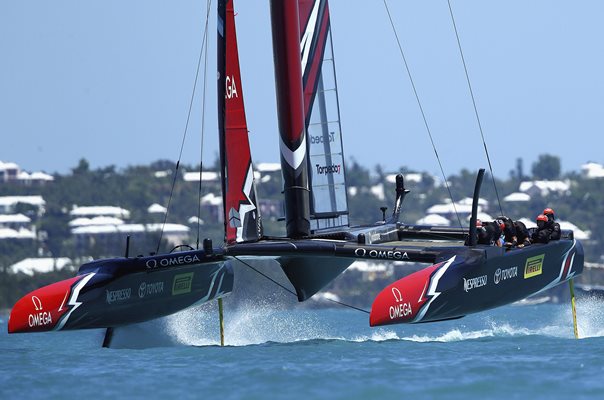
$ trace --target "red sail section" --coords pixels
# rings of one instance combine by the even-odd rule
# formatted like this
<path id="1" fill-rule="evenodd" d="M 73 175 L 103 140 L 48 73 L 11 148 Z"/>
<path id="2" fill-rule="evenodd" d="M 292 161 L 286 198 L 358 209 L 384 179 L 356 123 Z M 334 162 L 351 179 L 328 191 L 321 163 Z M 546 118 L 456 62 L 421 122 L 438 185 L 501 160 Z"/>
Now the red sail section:
<path id="1" fill-rule="evenodd" d="M 233 1 L 219 2 L 218 46 L 219 98 L 219 104 L 223 104 L 222 120 L 220 124 L 221 142 L 221 155 L 223 182 L 225 233 L 225 238 L 227 243 L 257 240 L 262 234 L 262 227 L 256 197 L 252 164 L 244 105 L 239 62 L 234 15 Z"/>
<path id="2" fill-rule="evenodd" d="M 316 94 L 319 77 L 321 73 L 321 67 L 329 30 L 329 8 L 327 0 L 299 0 L 299 17 L 301 54 L 303 81 L 304 103 L 305 120 L 307 125 L 309 120 L 313 102 Z"/>

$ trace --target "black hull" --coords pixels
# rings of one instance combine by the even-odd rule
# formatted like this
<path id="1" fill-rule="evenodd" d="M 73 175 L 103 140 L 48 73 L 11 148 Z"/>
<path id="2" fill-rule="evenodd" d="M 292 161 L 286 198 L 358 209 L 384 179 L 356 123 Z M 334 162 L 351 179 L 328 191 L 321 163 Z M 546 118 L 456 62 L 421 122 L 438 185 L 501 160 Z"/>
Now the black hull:
<path id="1" fill-rule="evenodd" d="M 62 329 L 76 329 L 114 327 L 146 321 L 175 313 L 188 307 L 224 296 L 232 290 L 233 280 L 232 268 L 228 262 L 213 263 L 174 268 L 169 270 L 154 271 L 149 273 L 136 273 L 113 280 L 109 284 L 98 287 L 92 287 L 79 296 L 83 305 L 76 310 Z"/>
<path id="2" fill-rule="evenodd" d="M 222 256 L 205 255 L 203 251 L 195 251 L 132 259 L 113 259 L 101 260 L 83 265 L 76 277 L 41 288 L 25 296 L 16 303 L 9 320 L 9 333 L 40 331 L 119 327 L 124 325 L 142 322 L 168 315 L 197 304 L 219 298 L 231 292 L 233 285 L 233 270 L 229 262 Z"/>
<path id="3" fill-rule="evenodd" d="M 375 326 L 402 323 L 428 322 L 461 317 L 465 315 L 486 310 L 514 302 L 548 289 L 566 281 L 582 272 L 584 253 L 580 243 L 572 240 L 560 240 L 543 245 L 537 244 L 521 249 L 506 250 L 501 248 L 477 246 L 465 254 L 455 255 L 442 262 L 426 268 L 397 281 L 383 290 L 374 301 L 370 317 L 370 325 Z"/>

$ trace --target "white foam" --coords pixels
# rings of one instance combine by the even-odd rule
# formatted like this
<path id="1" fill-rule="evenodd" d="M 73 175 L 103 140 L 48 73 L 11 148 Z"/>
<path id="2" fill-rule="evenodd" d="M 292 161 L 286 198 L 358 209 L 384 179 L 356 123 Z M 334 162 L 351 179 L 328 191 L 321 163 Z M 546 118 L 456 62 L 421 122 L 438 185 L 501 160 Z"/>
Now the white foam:
<path id="1" fill-rule="evenodd" d="M 380 342 L 390 340 L 400 340 L 400 338 L 396 332 L 382 329 L 378 329 L 368 336 L 358 336 L 351 339 L 348 341 L 355 342 Z M 346 339 L 340 339 L 343 340 L 348 340 Z"/>
<path id="2" fill-rule="evenodd" d="M 577 298 L 576 305 L 577 321 L 579 337 L 584 338 L 600 337 L 604 336 L 604 300 L 592 297 Z M 572 311 L 569 304 L 563 313 L 559 317 L 559 324 L 564 327 L 565 332 L 568 332 L 569 337 L 574 337 L 572 323 Z"/>
<path id="3" fill-rule="evenodd" d="M 489 328 L 464 331 L 463 329 L 457 328 L 448 331 L 442 334 L 434 336 L 424 335 L 414 335 L 401 338 L 401 340 L 416 342 L 455 342 L 469 340 L 474 340 L 483 338 L 500 337 L 527 336 L 537 333 L 528 329 L 515 327 L 507 323 L 499 324 L 492 321 Z"/>
<path id="4" fill-rule="evenodd" d="M 293 312 L 284 311 L 278 302 L 270 299 L 263 301 L 251 301 L 241 304 L 234 310 L 229 310 L 224 312 L 225 344 L 231 346 L 243 346 L 271 342 L 286 343 L 318 339 L 331 339 L 328 334 L 329 328 L 324 321 L 311 312 Z M 171 316 L 166 319 L 166 330 L 181 344 L 198 346 L 219 345 L 219 324 L 217 308 L 215 304 L 205 304 L 205 305 L 180 312 Z"/>
<path id="5" fill-rule="evenodd" d="M 570 305 L 544 306 L 550 308 L 546 314 L 550 318 L 544 318 L 543 322 L 526 326 L 523 321 L 509 322 L 488 315 L 481 322 L 475 321 L 468 327 L 461 325 L 439 331 L 437 323 L 433 324 L 436 329 L 429 333 L 416 333 L 418 325 L 405 325 L 405 335 L 400 330 L 380 328 L 361 334 L 350 333 L 344 334 L 321 314 L 311 310 L 285 310 L 279 299 L 270 298 L 262 301 L 255 300 L 239 303 L 236 308 L 230 309 L 225 301 L 225 344 L 229 346 L 239 346 L 254 345 L 271 342 L 280 343 L 289 343 L 313 340 L 336 340 L 360 343 L 396 340 L 420 343 L 439 342 L 443 343 L 490 338 L 498 338 L 532 336 L 544 336 L 566 339 L 574 339 Z M 161 331 L 177 344 L 199 346 L 219 346 L 219 325 L 216 301 L 177 313 L 162 320 Z M 593 298 L 579 298 L 577 302 L 577 311 L 580 338 L 599 337 L 604 336 L 604 301 Z"/>

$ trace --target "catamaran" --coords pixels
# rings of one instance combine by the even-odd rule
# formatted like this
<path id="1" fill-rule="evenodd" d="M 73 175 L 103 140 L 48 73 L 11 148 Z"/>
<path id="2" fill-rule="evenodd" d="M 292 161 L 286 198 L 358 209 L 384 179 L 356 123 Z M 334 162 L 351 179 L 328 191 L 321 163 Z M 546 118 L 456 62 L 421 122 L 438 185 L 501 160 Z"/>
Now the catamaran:
<path id="1" fill-rule="evenodd" d="M 424 268 L 387 286 L 374 299 L 369 317 L 370 326 L 450 320 L 517 301 L 567 281 L 583 271 L 583 248 L 570 231 L 564 231 L 560 240 L 518 248 L 506 248 L 477 244 L 475 226 L 483 170 L 478 174 L 469 228 L 449 228 L 406 224 L 400 221 L 403 200 L 408 192 L 402 175 L 397 176 L 392 214 L 372 225 L 350 226 L 342 136 L 328 2 L 324 0 L 271 0 L 271 15 L 279 130 L 280 153 L 284 190 L 286 237 L 268 237 L 264 233 L 259 207 L 249 142 L 237 45 L 233 0 L 219 0 L 217 18 L 218 111 L 225 240 L 223 246 L 215 247 L 205 240 L 203 248 L 145 257 L 126 257 L 98 260 L 81 266 L 76 277 L 35 290 L 18 301 L 11 312 L 8 328 L 10 333 L 107 327 L 106 343 L 113 328 L 157 318 L 228 294 L 233 288 L 232 260 L 243 256 L 248 260 L 266 258 L 275 259 L 295 289 L 299 301 L 305 301 L 322 289 L 357 260 L 401 261 L 428 264 Z"/>

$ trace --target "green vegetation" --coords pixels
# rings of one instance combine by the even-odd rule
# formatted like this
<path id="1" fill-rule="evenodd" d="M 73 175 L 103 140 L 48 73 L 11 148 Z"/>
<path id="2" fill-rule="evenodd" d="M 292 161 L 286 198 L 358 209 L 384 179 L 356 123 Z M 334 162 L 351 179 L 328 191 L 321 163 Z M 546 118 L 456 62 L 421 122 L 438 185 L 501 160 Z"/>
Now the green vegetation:
<path id="1" fill-rule="evenodd" d="M 7 267 L 24 258 L 38 256 L 75 258 L 85 256 L 96 258 L 123 255 L 125 241 L 112 247 L 94 246 L 85 249 L 85 254 L 75 244 L 68 224 L 71 219 L 68 212 L 75 206 L 111 205 L 128 209 L 131 214 L 130 223 L 162 222 L 163 218 L 148 214 L 147 209 L 153 202 L 168 206 L 176 163 L 160 160 L 146 166 L 132 166 L 122 169 L 111 166 L 92 170 L 86 160 L 82 160 L 67 175 L 55 175 L 55 181 L 40 185 L 0 184 L 0 196 L 13 195 L 41 195 L 46 201 L 46 212 L 38 218 L 34 209 L 26 205 L 19 205 L 16 211 L 28 215 L 43 238 L 40 242 L 0 240 L 0 309 L 10 307 L 17 297 L 28 291 L 73 274 L 73 270 L 30 276 L 10 273 Z M 558 218 L 575 223 L 580 229 L 591 231 L 591 240 L 584 242 L 586 261 L 601 262 L 604 231 L 598 222 L 604 221 L 604 186 L 601 179 L 588 179 L 575 172 L 560 175 L 560 158 L 545 154 L 531 167 L 532 177 L 525 176 L 520 159 L 507 180 L 496 180 L 500 198 L 517 190 L 521 180 L 544 179 L 570 180 L 570 190 L 565 193 L 552 192 L 545 197 L 534 194 L 529 202 L 502 204 L 504 213 L 515 220 L 524 217 L 533 219 L 546 207 L 554 208 Z M 364 224 L 382 220 L 380 206 L 392 207 L 394 200 L 394 184 L 384 183 L 387 175 L 379 165 L 371 170 L 352 160 L 347 164 L 348 184 L 357 188 L 355 196 L 349 195 L 351 224 Z M 183 174 L 188 171 L 199 171 L 199 166 L 179 165 L 167 221 L 191 226 L 190 245 L 196 246 L 198 225 L 186 223 L 190 217 L 199 215 L 199 182 L 184 182 Z M 403 205 L 402 220 L 412 224 L 424 215 L 430 206 L 447 200 L 448 194 L 444 186 L 434 186 L 435 178 L 426 173 L 421 173 L 421 182 L 407 182 L 406 187 L 411 190 Z M 447 178 L 455 201 L 472 195 L 475 179 L 475 171 L 464 170 Z M 200 217 L 207 222 L 199 227 L 200 239 L 208 237 L 221 244 L 223 238 L 222 225 L 203 209 Z M 258 198 L 281 201 L 281 183 L 279 173 L 272 173 L 270 179 L 258 184 Z M 496 195 L 491 178 L 486 176 L 481 196 L 490 202 L 489 213 L 494 216 L 500 214 Z M 131 254 L 147 254 L 155 250 L 159 239 L 158 235 L 150 235 L 144 240 L 132 243 Z M 283 235 L 283 224 L 274 217 L 265 219 L 266 233 L 273 235 Z M 220 195 L 220 181 L 203 181 L 202 194 L 212 193 Z M 370 188 L 383 183 L 385 198 L 381 201 Z M 160 247 L 162 251 L 170 251 L 165 240 Z M 400 172 L 408 174 L 414 171 L 401 167 Z M 166 171 L 165 176 L 155 174 L 159 171 Z"/>

